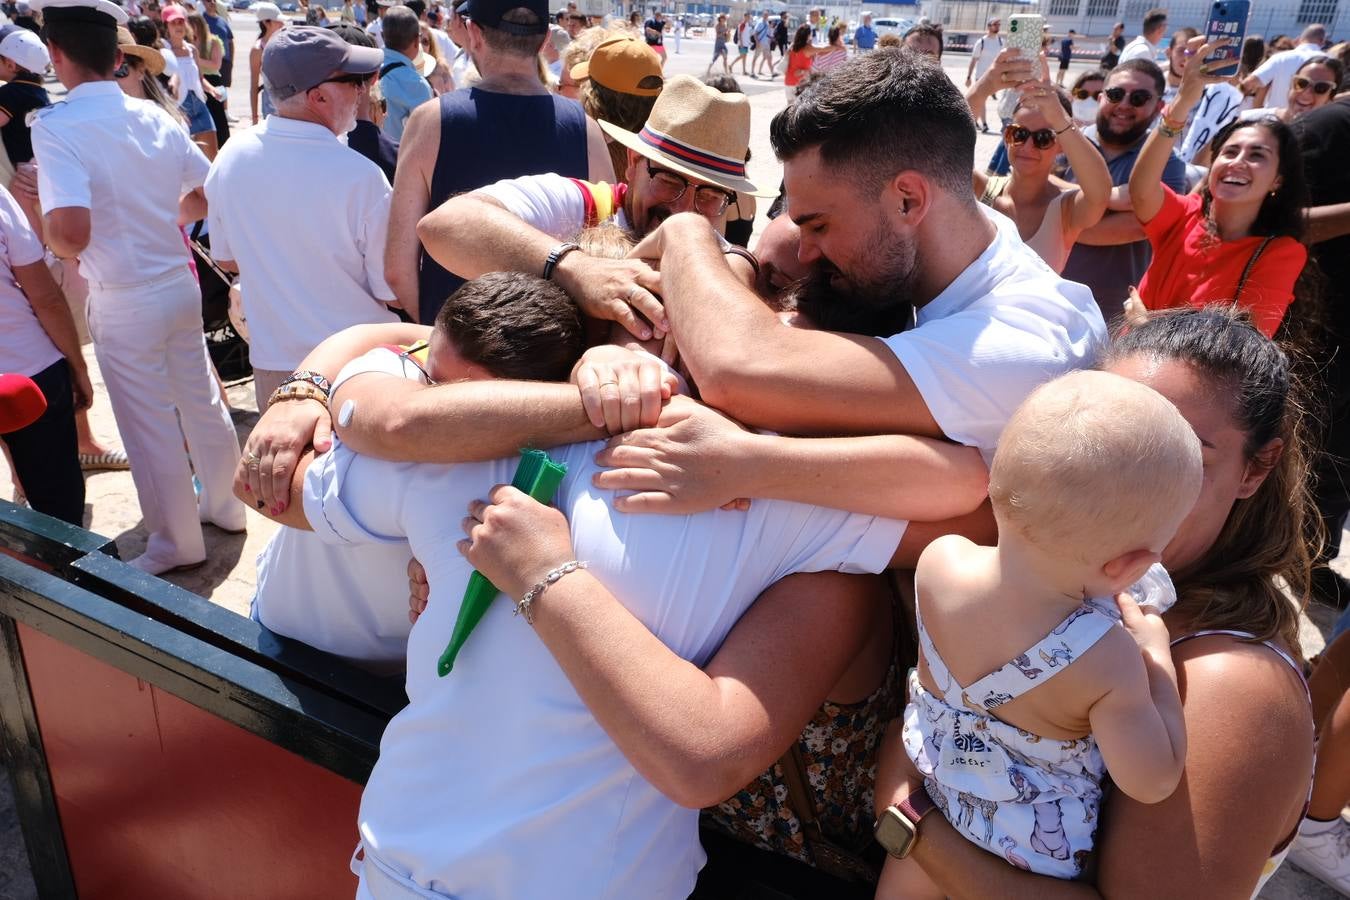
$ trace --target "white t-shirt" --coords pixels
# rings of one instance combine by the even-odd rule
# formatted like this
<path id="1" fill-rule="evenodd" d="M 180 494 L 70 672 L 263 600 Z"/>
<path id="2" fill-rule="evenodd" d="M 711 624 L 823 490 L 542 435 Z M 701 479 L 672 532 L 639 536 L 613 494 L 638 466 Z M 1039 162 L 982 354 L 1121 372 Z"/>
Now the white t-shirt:
<path id="1" fill-rule="evenodd" d="M 1134 59 L 1140 58 L 1158 62 L 1160 51 L 1158 46 L 1148 42 L 1144 36 L 1140 35 L 1136 37 L 1122 50 L 1118 64 Z"/>
<path id="2" fill-rule="evenodd" d="M 350 149 L 322 125 L 273 115 L 254 128 L 235 134 L 217 155 L 206 181 L 213 255 L 238 263 L 250 338 L 250 358 L 259 368 L 292 371 L 321 340 L 351 325 L 397 321 L 397 317 L 381 303 L 394 297 L 384 278 L 383 267 L 391 189 L 381 169 Z"/>
<path id="3" fill-rule="evenodd" d="M 0 187 L 0 373 L 34 376 L 61 359 L 62 355 L 39 322 L 26 295 L 21 291 L 13 273 L 14 268 L 40 262 L 44 257 L 44 247 L 15 199 L 5 188 Z"/>
<path id="4" fill-rule="evenodd" d="M 991 35 L 986 34 L 977 39 L 971 50 L 972 56 L 976 62 L 974 78 L 978 80 L 988 71 L 1005 45 L 1003 35 Z"/>
<path id="5" fill-rule="evenodd" d="M 180 197 L 203 184 L 211 164 L 178 123 L 154 103 L 126 96 L 114 80 L 82 83 L 68 93 L 65 101 L 38 111 L 31 129 L 42 208 L 48 211 L 65 207 L 87 208 L 91 213 L 91 242 L 80 255 L 80 271 L 89 281 L 115 285 L 132 285 L 165 275 L 173 269 L 188 265 L 189 253 L 177 221 Z"/>
<path id="6" fill-rule="evenodd" d="M 383 25 L 382 18 L 377 18 L 368 24 L 365 30 L 376 42 L 377 47 L 383 48 L 384 44 L 382 35 Z"/>
<path id="7" fill-rule="evenodd" d="M 1268 107 L 1281 107 L 1286 105 L 1289 89 L 1293 78 L 1306 61 L 1317 56 L 1325 55 L 1325 51 L 1316 44 L 1304 43 L 1290 50 L 1277 53 L 1267 59 L 1253 71 L 1252 75 L 1264 85 L 1269 85 L 1264 101 Z"/>
<path id="8" fill-rule="evenodd" d="M 574 180 L 557 174 L 550 173 L 502 180 L 474 191 L 493 199 L 514 215 L 539 230 L 560 239 L 573 237 L 588 226 L 586 190 Z M 628 224 L 621 206 L 615 197 L 613 208 L 616 224 L 626 229 Z M 601 183 L 593 186 L 606 198 L 615 196 L 611 185 Z"/>
<path id="9" fill-rule="evenodd" d="M 363 796 L 359 822 L 368 868 L 372 857 L 417 887 L 462 900 L 684 900 L 705 858 L 697 839 L 698 811 L 677 806 L 637 773 L 588 710 L 546 647 L 503 597 L 490 606 L 446 678 L 437 677 L 436 661 L 447 644 L 471 569 L 454 545 L 463 535 L 459 524 L 469 502 L 512 478 L 518 459 L 454 466 L 394 463 L 356 455 L 340 442 L 311 466 L 305 480 L 305 513 L 322 538 L 344 547 L 367 542 L 408 543 L 426 568 L 432 597 L 408 639 L 407 707 L 391 720 Z M 569 519 L 576 555 L 619 601 L 677 655 L 699 666 L 707 664 L 740 616 L 769 585 L 796 571 L 877 572 L 886 566 L 900 540 L 901 523 L 787 502 L 757 500 L 748 512 L 714 511 L 692 516 L 622 515 L 611 510 L 614 494 L 591 485 L 601 441 L 556 448 L 549 455 L 569 468 L 555 502 Z"/>
<path id="10" fill-rule="evenodd" d="M 439 28 L 433 27 L 431 33 L 436 41 L 441 53 L 442 58 L 447 61 L 453 61 L 459 49 L 450 37 L 443 29 Z"/>
<path id="11" fill-rule="evenodd" d="M 939 295 L 916 312 L 916 327 L 884 340 L 914 382 L 942 432 L 951 440 L 980 449 L 986 463 L 990 463 L 999 437 L 1011 414 L 1037 386 L 1063 373 L 1090 365 L 1107 340 L 1106 325 L 1089 288 L 1061 278 L 1019 238 L 1015 222 L 982 204 L 981 211 L 995 223 L 998 232 L 988 248 Z"/>
<path id="12" fill-rule="evenodd" d="M 364 543 L 335 546 L 304 530 L 282 526 L 258 556 L 254 610 L 259 621 L 271 631 L 343 657 L 384 675 L 404 669 L 409 629 L 406 568 L 411 555 L 405 543 Z M 381 373 L 425 382 L 421 369 L 389 349 L 376 349 L 349 364 L 342 372 L 344 380 L 363 373 Z"/>
<path id="13" fill-rule="evenodd" d="M 1244 100 L 1244 94 L 1235 86 L 1226 81 L 1206 86 L 1201 99 L 1192 112 L 1191 121 L 1177 155 L 1185 162 L 1189 164 L 1201 150 L 1205 148 L 1217 133 L 1237 116 Z"/>

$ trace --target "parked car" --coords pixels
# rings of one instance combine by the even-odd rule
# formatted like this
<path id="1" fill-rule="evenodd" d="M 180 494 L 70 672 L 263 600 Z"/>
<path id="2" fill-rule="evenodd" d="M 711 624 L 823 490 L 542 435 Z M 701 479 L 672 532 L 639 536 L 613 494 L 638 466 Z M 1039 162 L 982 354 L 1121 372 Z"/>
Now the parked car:
<path id="1" fill-rule="evenodd" d="M 906 18 L 873 18 L 873 28 L 879 37 L 886 34 L 895 34 L 901 37 L 914 25 L 914 21 Z"/>

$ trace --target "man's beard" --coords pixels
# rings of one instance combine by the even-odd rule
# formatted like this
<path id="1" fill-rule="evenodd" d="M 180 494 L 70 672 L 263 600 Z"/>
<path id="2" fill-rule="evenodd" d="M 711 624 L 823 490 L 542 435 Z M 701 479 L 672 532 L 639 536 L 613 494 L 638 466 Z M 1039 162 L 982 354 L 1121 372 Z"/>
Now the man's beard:
<path id="1" fill-rule="evenodd" d="M 793 289 L 795 308 L 825 330 L 873 336 L 887 336 L 901 332 L 910 324 L 912 309 L 910 298 L 913 294 L 917 275 L 917 255 L 915 242 L 894 233 L 884 220 L 866 241 L 872 266 L 867 272 L 844 275 L 834 263 L 822 257 L 811 274 L 799 282 Z"/>
<path id="2" fill-rule="evenodd" d="M 1115 131 L 1111 126 L 1109 116 L 1099 111 L 1096 124 L 1098 136 L 1106 142 L 1119 146 L 1132 146 L 1143 138 L 1149 130 L 1152 123 L 1150 119 L 1140 119 L 1132 126 L 1124 131 Z"/>

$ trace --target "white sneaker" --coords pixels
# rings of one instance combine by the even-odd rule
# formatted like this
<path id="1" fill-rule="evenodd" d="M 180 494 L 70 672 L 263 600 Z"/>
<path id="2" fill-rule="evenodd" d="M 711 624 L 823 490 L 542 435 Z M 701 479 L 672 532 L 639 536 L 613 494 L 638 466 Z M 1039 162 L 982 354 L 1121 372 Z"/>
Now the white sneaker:
<path id="1" fill-rule="evenodd" d="M 1350 823 L 1339 817 L 1331 822 L 1321 822 L 1306 817 L 1300 825 L 1298 835 L 1290 851 L 1289 860 L 1306 872 L 1345 895 L 1350 897 Z"/>

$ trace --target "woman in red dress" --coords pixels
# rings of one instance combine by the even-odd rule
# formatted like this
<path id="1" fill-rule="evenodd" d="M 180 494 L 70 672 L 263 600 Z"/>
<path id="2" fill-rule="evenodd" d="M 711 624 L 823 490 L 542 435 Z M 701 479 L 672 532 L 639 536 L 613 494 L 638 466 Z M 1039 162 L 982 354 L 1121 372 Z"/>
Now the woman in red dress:
<path id="1" fill-rule="evenodd" d="M 1273 336 L 1294 298 L 1294 287 L 1308 258 L 1303 239 L 1308 198 L 1297 141 L 1289 126 L 1274 117 L 1232 123 L 1215 135 L 1213 163 L 1199 192 L 1179 197 L 1160 181 L 1164 166 L 1193 106 L 1200 100 L 1206 83 L 1219 80 L 1205 73 L 1203 66 L 1188 66 L 1177 96 L 1143 146 L 1130 178 L 1129 188 L 1134 210 L 1153 248 L 1153 259 L 1138 289 L 1142 303 L 1150 310 L 1228 301 L 1248 311 L 1261 332 Z M 1197 37 L 1187 51 L 1204 58 L 1214 47 Z"/>

